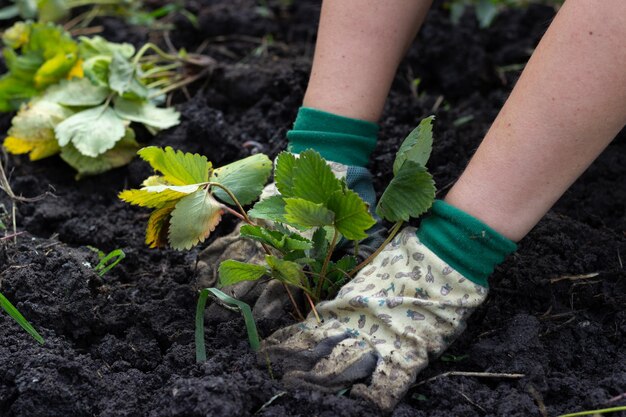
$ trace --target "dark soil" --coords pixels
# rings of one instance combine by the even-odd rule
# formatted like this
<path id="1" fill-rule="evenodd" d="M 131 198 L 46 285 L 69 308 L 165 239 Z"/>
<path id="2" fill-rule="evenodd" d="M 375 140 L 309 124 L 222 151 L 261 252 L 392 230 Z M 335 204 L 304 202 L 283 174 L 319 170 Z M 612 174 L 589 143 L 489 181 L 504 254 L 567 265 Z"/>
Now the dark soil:
<path id="1" fill-rule="evenodd" d="M 187 253 L 149 249 L 142 243 L 147 211 L 130 207 L 115 199 L 117 191 L 138 185 L 149 172 L 148 165 L 138 160 L 105 176 L 74 181 L 74 173 L 56 157 L 33 164 L 22 158 L 9 158 L 13 191 L 30 197 L 50 190 L 55 196 L 18 207 L 18 229 L 23 232 L 16 240 L 0 240 L 0 290 L 26 315 L 47 340 L 41 348 L 4 314 L 0 314 L 0 415 L 4 417 L 213 416 L 265 415 L 365 416 L 378 414 L 366 403 L 349 398 L 306 391 L 283 393 L 283 387 L 258 365 L 248 347 L 241 318 L 207 325 L 208 362 L 197 365 L 194 360 L 193 326 L 197 274 L 195 263 L 200 247 Z M 450 370 L 525 374 L 521 379 L 445 376 L 413 388 L 395 411 L 394 416 L 555 416 L 562 413 L 624 404 L 610 399 L 626 392 L 626 277 L 621 260 L 626 260 L 626 134 L 622 133 L 491 278 L 491 298 L 473 317 L 468 330 L 443 357 L 418 377 L 419 382 Z M 306 85 L 315 35 L 319 3 L 300 0 L 285 8 L 273 1 L 261 15 L 254 0 L 188 1 L 188 8 L 199 15 L 199 30 L 181 15 L 174 16 L 173 44 L 192 50 L 209 38 L 205 52 L 221 63 L 209 81 L 192 89 L 192 100 L 176 95 L 183 118 L 180 126 L 143 141 L 205 154 L 219 166 L 255 151 L 241 145 L 248 140 L 258 142 L 257 149 L 274 157 L 285 145 L 285 134 L 294 119 Z M 379 188 L 390 178 L 392 158 L 399 142 L 424 115 L 437 114 L 435 150 L 430 165 L 440 188 L 448 186 L 462 170 L 515 82 L 518 72 L 500 68 L 525 62 L 554 14 L 550 8 L 538 6 L 502 13 L 489 30 L 479 31 L 471 14 L 467 13 L 458 27 L 450 25 L 445 10 L 437 4 L 399 71 L 382 122 L 381 138 L 372 165 Z M 108 251 L 121 247 L 128 256 L 103 279 L 91 270 L 96 258 L 87 244 Z M 152 34 L 105 18 L 105 34 L 116 40 L 143 42 Z M 417 97 L 410 92 L 411 79 L 422 78 Z M 274 39 L 264 47 L 256 40 L 270 34 Z M 0 129 L 7 129 L 11 115 L 0 118 Z M 226 233 L 233 222 L 223 222 L 217 233 Z M 276 328 L 277 324 L 260 329 L 264 336 Z M 0 201 L 8 211 L 11 203 L 2 195 Z"/>

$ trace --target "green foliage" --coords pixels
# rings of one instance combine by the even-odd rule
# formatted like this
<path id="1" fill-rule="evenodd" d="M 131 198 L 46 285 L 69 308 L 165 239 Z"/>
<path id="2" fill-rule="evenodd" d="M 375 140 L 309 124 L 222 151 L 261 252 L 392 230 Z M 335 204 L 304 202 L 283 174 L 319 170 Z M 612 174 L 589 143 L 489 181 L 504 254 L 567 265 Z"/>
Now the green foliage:
<path id="1" fill-rule="evenodd" d="M 20 17 L 24 20 L 37 20 L 44 23 L 49 22 L 58 22 L 66 20 L 70 16 L 72 9 L 79 7 L 88 7 L 90 16 L 83 19 L 79 23 L 84 22 L 88 23 L 91 18 L 98 16 L 117 16 L 125 19 L 130 24 L 142 25 L 162 30 L 172 29 L 171 25 L 164 24 L 159 20 L 173 13 L 180 13 L 197 26 L 197 17 L 184 8 L 182 1 L 171 2 L 155 10 L 146 10 L 143 1 L 139 0 L 12 0 L 12 4 L 0 9 L 0 21 Z"/>
<path id="2" fill-rule="evenodd" d="M 349 189 L 344 179 L 337 178 L 328 163 L 314 150 L 306 150 L 297 156 L 284 152 L 277 156 L 274 172 L 275 185 L 280 193 L 257 202 L 246 214 L 241 204 L 249 204 L 258 198 L 273 166 L 265 155 L 255 155 L 216 169 L 202 156 L 153 147 L 140 150 L 139 155 L 161 174 L 147 178 L 142 189 L 122 191 L 119 198 L 132 204 L 153 208 L 146 234 L 146 243 L 153 247 L 165 246 L 166 240 L 176 249 L 188 249 L 205 240 L 219 222 L 224 212 L 233 213 L 246 223 L 239 228 L 241 236 L 258 242 L 267 254 L 260 265 L 231 260 L 223 261 L 218 268 L 219 284 L 223 286 L 265 278 L 278 280 L 284 284 L 302 289 L 311 302 L 330 297 L 376 254 L 357 265 L 357 253 L 337 257 L 335 252 L 341 239 L 353 241 L 356 249 L 359 241 L 368 237 L 367 231 L 376 223 L 367 205 L 356 192 Z M 424 166 L 430 156 L 433 142 L 432 129 L 433 117 L 427 117 L 403 140 L 393 165 L 394 176 L 379 202 L 377 214 L 387 220 L 395 222 L 390 238 L 400 229 L 402 222 L 423 214 L 433 204 L 435 191 L 433 179 Z"/>
<path id="3" fill-rule="evenodd" d="M 432 135 L 432 122 L 435 118 L 431 116 L 422 120 L 416 129 L 411 132 L 403 142 L 396 156 L 393 166 L 394 176 L 378 202 L 376 213 L 382 218 L 392 222 L 407 221 L 412 217 L 418 217 L 424 213 L 431 207 L 435 197 L 435 188 L 434 181 L 425 166 L 431 152 L 433 140 Z"/>
<path id="4" fill-rule="evenodd" d="M 35 329 L 24 317 L 10 302 L 1 292 L 0 294 L 0 307 L 11 317 L 27 332 L 39 343 L 43 345 L 44 344 L 44 340 Z"/>
<path id="5" fill-rule="evenodd" d="M 178 125 L 180 115 L 173 108 L 157 108 L 155 99 L 148 97 L 155 92 L 147 87 L 141 77 L 146 67 L 141 62 L 142 54 L 152 47 L 149 43 L 136 55 L 134 46 L 124 43 L 111 43 L 100 37 L 89 38 L 81 37 L 77 43 L 60 27 L 49 24 L 19 22 L 8 30 L 3 37 L 9 72 L 0 79 L 0 110 L 11 110 L 30 97 L 37 94 L 28 104 L 23 104 L 13 121 L 3 146 L 10 152 L 16 154 L 28 153 L 32 161 L 60 153 L 62 158 L 78 171 L 77 178 L 101 173 L 128 163 L 139 148 L 131 124 L 140 122 L 152 133 Z M 161 69 L 150 62 L 147 68 L 158 73 Z M 64 58 L 57 63 L 57 56 Z M 41 87 L 49 86 L 44 92 Z"/>
<path id="6" fill-rule="evenodd" d="M 122 191 L 118 197 L 131 204 L 157 209 L 152 214 L 149 220 L 146 233 L 146 243 L 152 247 L 162 247 L 168 243 L 177 250 L 189 249 L 207 238 L 220 221 L 227 204 L 234 204 L 233 198 L 238 201 L 257 198 L 261 191 L 261 187 L 267 180 L 271 171 L 271 163 L 265 155 L 255 155 L 214 170 L 211 163 L 203 156 L 174 150 L 170 147 L 164 148 L 148 147 L 140 150 L 138 154 L 161 174 L 147 178 L 141 189 Z M 222 181 L 231 181 L 234 177 L 243 181 L 232 190 L 228 190 L 231 194 L 217 192 L 226 188 Z M 225 174 L 215 176 L 215 170 Z M 252 195 L 252 190 L 256 190 L 256 195 Z"/>
<path id="7" fill-rule="evenodd" d="M 564 0 L 448 0 L 445 4 L 450 11 L 450 19 L 454 25 L 458 23 L 468 7 L 473 7 L 475 15 L 481 29 L 489 28 L 497 16 L 503 9 L 510 8 L 522 8 L 531 3 L 542 3 L 554 6 L 561 4 Z"/>
<path id="8" fill-rule="evenodd" d="M 22 103 L 34 96 L 40 91 L 66 77 L 78 59 L 78 44 L 60 27 L 40 23 L 24 22 L 18 22 L 6 30 L 2 38 L 4 45 L 3 53 L 8 72 L 0 78 L 0 111 L 8 111 L 17 110 Z"/>
<path id="9" fill-rule="evenodd" d="M 97 252 L 99 258 L 99 262 L 93 269 L 97 272 L 99 276 L 103 276 L 120 263 L 127 255 L 120 249 L 116 249 L 107 254 L 95 248 L 89 248 Z"/>
<path id="10" fill-rule="evenodd" d="M 216 288 L 206 288 L 200 291 L 196 310 L 195 323 L 196 362 L 202 362 L 206 361 L 206 350 L 204 338 L 205 333 L 204 328 L 204 312 L 206 307 L 206 303 L 209 296 L 213 297 L 228 308 L 233 308 L 240 312 L 244 318 L 250 346 L 253 351 L 258 351 L 260 347 L 260 341 L 250 306 L 244 302 L 234 299 Z"/>

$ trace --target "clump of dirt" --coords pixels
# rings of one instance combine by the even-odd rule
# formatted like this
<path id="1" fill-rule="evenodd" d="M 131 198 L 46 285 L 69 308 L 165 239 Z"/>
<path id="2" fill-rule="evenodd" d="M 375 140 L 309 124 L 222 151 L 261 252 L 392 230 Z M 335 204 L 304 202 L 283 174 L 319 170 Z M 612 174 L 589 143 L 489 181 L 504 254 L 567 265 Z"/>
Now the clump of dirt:
<path id="1" fill-rule="evenodd" d="M 11 157 L 8 164 L 14 191 L 30 197 L 50 190 L 55 196 L 18 207 L 19 238 L 0 241 L 0 289 L 42 333 L 47 344 L 38 347 L 9 317 L 0 313 L 0 415 L 10 417 L 159 416 L 294 415 L 373 416 L 378 414 L 369 404 L 350 398 L 307 391 L 288 392 L 259 365 L 249 349 L 240 317 L 207 326 L 208 362 L 194 363 L 193 319 L 197 296 L 195 263 L 198 251 L 149 250 L 143 243 L 147 212 L 121 203 L 115 196 L 121 189 L 137 186 L 151 169 L 139 159 L 104 176 L 75 181 L 73 172 L 56 157 L 32 164 L 24 158 Z M 443 376 L 412 388 L 393 416 L 536 416 L 599 407 L 626 390 L 626 274 L 621 263 L 626 253 L 625 214 L 626 136 L 623 132 L 491 278 L 491 296 L 472 318 L 466 333 L 437 361 L 417 378 L 420 382 L 450 370 L 525 374 L 521 379 Z M 285 145 L 285 133 L 291 126 L 306 87 L 314 41 L 319 4 L 313 1 L 271 2 L 263 12 L 253 0 L 189 2 L 185 6 L 200 17 L 198 29 L 182 16 L 175 16 L 174 45 L 192 50 L 210 38 L 205 51 L 223 64 L 205 85 L 198 85 L 190 101 L 176 96 L 183 123 L 153 138 L 142 131 L 142 142 L 206 154 L 217 166 L 260 150 L 274 157 Z M 441 3 L 436 4 L 398 73 L 381 124 L 381 137 L 371 165 L 379 191 L 391 176 L 391 163 L 399 143 L 421 117 L 436 113 L 436 142 L 430 166 L 439 187 L 444 189 L 459 175 L 507 96 L 519 72 L 502 70 L 525 61 L 553 16 L 553 9 L 537 6 L 504 12 L 488 30 L 479 31 L 470 12 L 456 26 L 451 25 Z M 103 278 L 92 270 L 97 258 L 87 244 L 107 251 L 120 247 L 128 256 Z M 151 35 L 107 17 L 100 22 L 114 39 L 141 43 Z M 422 78 L 417 96 L 410 88 L 414 77 Z M 214 235 L 226 233 L 234 222 L 225 221 Z M 11 115 L 0 117 L 0 128 L 7 129 Z M 0 202 L 9 209 L 11 203 L 2 195 Z M 267 336 L 277 325 L 261 329 Z M 250 140 L 254 147 L 241 146 Z"/>

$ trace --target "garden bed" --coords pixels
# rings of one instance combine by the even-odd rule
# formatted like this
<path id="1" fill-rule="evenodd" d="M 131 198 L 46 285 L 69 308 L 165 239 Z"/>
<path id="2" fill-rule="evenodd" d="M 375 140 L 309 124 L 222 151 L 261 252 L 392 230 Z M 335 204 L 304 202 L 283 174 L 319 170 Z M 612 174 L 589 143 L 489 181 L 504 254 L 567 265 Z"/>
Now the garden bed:
<path id="1" fill-rule="evenodd" d="M 17 219 L 19 237 L 0 241 L 0 289 L 41 333 L 47 343 L 40 347 L 7 316 L 0 313 L 0 417 L 163 416 L 275 416 L 290 415 L 365 416 L 378 414 L 367 402 L 311 391 L 288 392 L 260 366 L 248 346 L 243 320 L 234 314 L 229 321 L 215 322 L 207 317 L 208 362 L 195 364 L 193 319 L 197 298 L 196 256 L 206 244 L 188 252 L 148 249 L 143 242 L 148 210 L 130 207 L 117 199 L 119 190 L 138 186 L 151 170 L 141 159 L 101 176 L 75 181 L 73 172 L 57 156 L 33 164 L 21 156 L 7 159 L 14 192 L 28 196 L 52 193 L 40 202 L 18 204 Z M 491 297 L 471 318 L 468 329 L 442 358 L 417 377 L 419 382 L 449 371 L 523 373 L 523 379 L 446 376 L 414 386 L 395 411 L 393 416 L 553 416 L 567 412 L 622 404 L 608 401 L 626 391 L 626 203 L 626 135 L 624 131 L 521 244 L 519 250 L 491 276 Z M 171 42 L 192 51 L 208 39 L 204 52 L 221 63 L 209 80 L 190 89 L 191 100 L 175 95 L 183 123 L 154 137 L 139 131 L 140 141 L 205 154 L 218 166 L 259 150 L 273 157 L 285 147 L 285 134 L 294 119 L 306 85 L 314 43 L 319 3 L 300 0 L 285 8 L 270 1 L 269 13 L 260 13 L 254 0 L 188 2 L 187 7 L 199 16 L 199 30 L 183 17 L 176 17 Z M 380 140 L 371 165 L 380 191 L 391 176 L 391 163 L 399 143 L 424 115 L 436 114 L 434 151 L 429 165 L 439 188 L 446 188 L 459 175 L 506 98 L 519 72 L 509 66 L 524 63 L 552 18 L 552 8 L 539 6 L 502 13 L 490 28 L 482 31 L 468 12 L 457 26 L 450 25 L 447 12 L 437 3 L 399 71 L 381 122 Z M 126 26 L 114 19 L 103 19 L 104 35 L 115 41 L 145 42 L 150 35 L 144 30 Z M 102 278 L 92 270 L 97 258 L 88 245 L 106 251 L 122 248 L 127 258 Z M 281 323 L 262 323 L 262 337 L 292 320 L 288 317 Z M 224 221 L 213 236 L 227 233 L 234 222 Z M 12 115 L 2 115 L 0 129 L 6 132 Z M 422 79 L 417 92 L 410 87 L 416 77 Z M 0 194 L 0 202 L 10 211 L 11 202 Z"/>

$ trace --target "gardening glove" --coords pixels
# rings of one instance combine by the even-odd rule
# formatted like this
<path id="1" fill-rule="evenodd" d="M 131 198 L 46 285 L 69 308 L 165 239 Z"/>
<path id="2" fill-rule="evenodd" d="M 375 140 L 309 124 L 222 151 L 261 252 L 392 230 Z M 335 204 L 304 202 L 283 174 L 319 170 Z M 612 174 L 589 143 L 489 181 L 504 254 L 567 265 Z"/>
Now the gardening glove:
<path id="1" fill-rule="evenodd" d="M 375 206 L 375 195 L 371 173 L 364 166 L 369 162 L 369 156 L 375 145 L 378 128 L 376 124 L 360 120 L 352 119 L 308 108 L 300 108 L 293 130 L 286 133 L 290 143 L 288 150 L 296 154 L 310 148 L 315 149 L 328 161 L 331 168 L 337 178 L 345 179 L 348 187 L 358 193 L 362 199 L 368 203 L 372 212 Z M 218 278 L 218 267 L 221 262 L 228 259 L 259 264 L 264 260 L 265 253 L 259 243 L 239 236 L 239 223 L 232 233 L 218 239 L 200 253 L 198 262 L 199 276 L 198 283 L 202 288 L 216 285 Z M 282 283 L 264 280 L 242 282 L 226 287 L 223 291 L 237 299 L 253 304 L 253 313 L 256 319 L 274 320 L 285 316 L 285 311 L 289 310 L 291 304 Z M 364 259 L 384 242 L 385 229 L 379 222 L 368 231 L 369 237 L 359 244 L 359 258 Z M 208 316 L 214 320 L 224 320 L 230 312 L 213 305 L 208 308 Z M 259 198 L 262 200 L 279 193 L 274 183 L 267 185 Z M 339 245 L 339 249 L 349 250 L 350 248 Z"/>
<path id="2" fill-rule="evenodd" d="M 476 219 L 438 200 L 418 233 L 414 227 L 405 228 L 350 282 L 343 286 L 334 300 L 317 304 L 320 324 L 312 313 L 305 321 L 277 331 L 263 342 L 259 360 L 264 364 L 267 358 L 283 372 L 283 383 L 289 387 L 318 389 L 330 393 L 352 386 L 351 395 L 369 400 L 385 412 L 390 412 L 415 380 L 417 374 L 428 365 L 430 359 L 437 358 L 464 329 L 466 320 L 487 296 L 487 277 L 496 265 L 515 249 L 516 245 Z"/>

